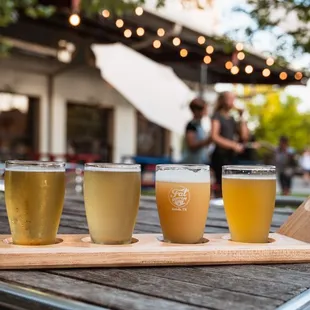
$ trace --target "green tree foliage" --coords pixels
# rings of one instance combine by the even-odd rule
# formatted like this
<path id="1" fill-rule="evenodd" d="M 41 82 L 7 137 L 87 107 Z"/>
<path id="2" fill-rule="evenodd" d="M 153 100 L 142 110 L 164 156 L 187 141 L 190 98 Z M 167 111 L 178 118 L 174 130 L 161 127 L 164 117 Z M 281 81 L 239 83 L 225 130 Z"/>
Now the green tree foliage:
<path id="1" fill-rule="evenodd" d="M 247 104 L 249 111 L 252 116 L 252 120 L 256 121 L 258 125 L 255 131 L 256 138 L 259 140 L 266 141 L 276 145 L 280 136 L 285 134 L 289 137 L 291 146 L 297 150 L 303 150 L 305 146 L 310 144 L 310 113 L 300 113 L 298 110 L 298 105 L 300 102 L 298 98 L 290 96 L 286 96 L 282 91 L 275 91 L 277 92 L 272 92 L 266 95 L 263 103 L 259 104 L 251 102 Z"/>
<path id="2" fill-rule="evenodd" d="M 49 5 L 41 5 L 38 0 L 0 0 L 0 27 L 5 27 L 12 23 L 17 22 L 19 17 L 20 13 L 22 13 L 32 18 L 46 18 L 51 16 L 56 10 L 55 6 Z M 87 16 L 92 16 L 99 13 L 104 9 L 108 9 L 114 14 L 119 15 L 126 11 L 126 10 L 131 9 L 137 6 L 145 4 L 145 0 L 81 0 L 79 8 L 78 8 L 81 13 Z M 166 0 L 156 0 L 157 7 L 163 6 Z"/>
<path id="3" fill-rule="evenodd" d="M 32 18 L 42 18 L 51 16 L 55 11 L 55 7 L 48 5 L 43 5 L 39 4 L 37 0 L 0 0 L 0 27 L 4 27 L 10 24 L 18 21 L 19 16 L 21 12 Z"/>
<path id="4" fill-rule="evenodd" d="M 246 33 L 249 38 L 253 37 L 258 31 L 263 30 L 272 31 L 275 35 L 277 32 L 277 42 L 275 41 L 279 50 L 287 49 L 289 44 L 291 43 L 294 52 L 310 52 L 309 26 L 310 18 L 310 0 L 247 0 L 247 6 L 235 8 L 239 11 L 242 11 L 249 15 L 255 23 L 246 29 Z M 278 25 L 284 25 L 285 31 L 279 31 Z M 289 39 L 286 38 L 286 34 L 291 35 Z"/>

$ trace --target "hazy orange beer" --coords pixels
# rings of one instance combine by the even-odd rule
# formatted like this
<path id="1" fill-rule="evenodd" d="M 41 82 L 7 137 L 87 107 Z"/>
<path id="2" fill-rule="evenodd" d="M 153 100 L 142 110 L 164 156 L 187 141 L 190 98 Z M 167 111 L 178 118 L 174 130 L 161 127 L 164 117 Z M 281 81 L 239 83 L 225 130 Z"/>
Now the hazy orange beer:
<path id="1" fill-rule="evenodd" d="M 55 243 L 56 235 L 58 230 L 63 207 L 65 191 L 65 163 L 55 162 L 25 161 L 7 161 L 5 168 L 5 198 L 8 217 L 13 243 L 20 245 L 45 245 Z"/>
<path id="2" fill-rule="evenodd" d="M 208 165 L 157 165 L 156 170 L 156 198 L 160 222 L 165 242 L 190 244 L 199 243 L 203 237 L 209 207 L 210 195 L 210 170 Z"/>
<path id="3" fill-rule="evenodd" d="M 268 242 L 268 237 L 274 211 L 276 192 L 276 168 L 273 166 L 224 166 L 222 171 L 222 185 L 224 205 L 226 215 L 232 241 L 254 243 L 264 243 Z"/>
<path id="4" fill-rule="evenodd" d="M 131 243 L 134 228 L 139 207 L 141 188 L 141 169 L 140 165 L 126 164 L 90 163 L 85 165 L 84 174 L 84 194 L 86 214 L 90 235 L 93 242 L 100 244 L 126 244 Z"/>

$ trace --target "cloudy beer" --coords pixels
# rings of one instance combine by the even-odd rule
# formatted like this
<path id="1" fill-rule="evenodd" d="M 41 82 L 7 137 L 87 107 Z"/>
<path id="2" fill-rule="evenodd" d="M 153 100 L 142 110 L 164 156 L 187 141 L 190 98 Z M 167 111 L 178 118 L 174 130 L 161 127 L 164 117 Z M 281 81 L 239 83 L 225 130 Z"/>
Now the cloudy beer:
<path id="1" fill-rule="evenodd" d="M 209 166 L 203 165 L 158 165 L 156 173 L 156 198 L 159 216 L 164 239 L 167 242 L 191 244 L 200 242 L 203 236 L 208 212 L 210 196 L 210 175 Z"/>
<path id="2" fill-rule="evenodd" d="M 84 174 L 84 195 L 86 214 L 91 238 L 94 243 L 105 244 L 127 244 L 131 242 L 136 219 L 139 207 L 140 196 L 141 188 L 140 165 L 110 164 L 99 164 L 86 164 Z"/>
<path id="3" fill-rule="evenodd" d="M 63 208 L 65 189 L 65 163 L 41 162 L 13 161 L 7 161 L 5 171 L 5 198 L 6 206 L 13 243 L 20 245 L 45 245 L 55 243 L 56 236 L 58 229 Z"/>
<path id="4" fill-rule="evenodd" d="M 275 168 L 267 166 L 227 166 L 223 168 L 223 177 L 222 181 L 224 206 L 230 232 L 232 241 L 255 243 L 264 243 L 268 242 L 268 237 L 274 210 L 276 191 L 276 181 Z"/>

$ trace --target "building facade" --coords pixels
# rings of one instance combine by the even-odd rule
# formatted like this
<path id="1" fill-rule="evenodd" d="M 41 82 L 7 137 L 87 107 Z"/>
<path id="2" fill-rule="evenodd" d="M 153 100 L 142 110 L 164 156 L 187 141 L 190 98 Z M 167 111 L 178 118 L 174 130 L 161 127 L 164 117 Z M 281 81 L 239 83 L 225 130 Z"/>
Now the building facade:
<path id="1" fill-rule="evenodd" d="M 29 56 L 13 57 L 0 59 L 1 74 L 0 79 L 0 94 L 10 94 L 10 105 L 7 96 L 0 97 L 0 124 L 7 124 L 1 120 L 1 115 L 11 114 L 6 127 L 2 128 L 2 136 L 6 136 L 6 142 L 2 139 L 0 145 L 0 151 L 4 160 L 12 156 L 21 157 L 21 154 L 32 154 L 27 157 L 45 159 L 63 159 L 74 158 L 77 153 L 84 161 L 101 160 L 112 162 L 121 162 L 124 156 L 169 156 L 172 152 L 177 159 L 180 152 L 180 137 L 148 121 L 122 96 L 111 86 L 101 78 L 99 70 L 88 65 L 68 66 L 61 70 L 50 70 L 55 63 Z M 24 124 L 16 133 L 13 129 L 18 124 Z M 15 116 L 12 110 L 18 110 Z"/>

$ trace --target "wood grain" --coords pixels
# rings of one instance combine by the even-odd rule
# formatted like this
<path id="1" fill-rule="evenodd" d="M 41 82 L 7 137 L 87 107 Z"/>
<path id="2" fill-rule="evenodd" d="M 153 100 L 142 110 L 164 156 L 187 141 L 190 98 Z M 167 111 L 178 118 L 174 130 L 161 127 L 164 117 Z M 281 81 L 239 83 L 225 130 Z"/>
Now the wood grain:
<path id="1" fill-rule="evenodd" d="M 290 237 L 294 239 L 310 243 L 310 196 L 304 202 L 285 222 L 277 231 L 277 233 L 286 236 Z"/>
<path id="2" fill-rule="evenodd" d="M 272 242 L 264 244 L 250 244 L 231 242 L 228 234 L 204 234 L 208 242 L 194 245 L 172 244 L 160 242 L 161 234 L 138 234 L 133 237 L 140 241 L 127 245 L 116 245 L 110 246 L 91 243 L 88 235 L 58 235 L 63 242 L 54 245 L 44 246 L 21 246 L 10 244 L 10 235 L 3 235 L 0 239 L 0 269 L 41 269 L 55 267 L 63 268 L 100 267 L 121 267 L 144 266 L 178 266 L 201 265 L 228 264 L 280 263 L 310 262 L 310 244 L 277 234 L 270 234 Z"/>
<path id="3" fill-rule="evenodd" d="M 131 309 L 135 310 L 150 309 L 184 309 L 252 310 L 274 310 L 284 302 L 301 293 L 310 287 L 310 264 L 285 264 L 266 265 L 225 265 L 202 267 L 197 266 L 179 267 L 164 267 L 96 268 L 24 270 L 0 270 L 0 287 L 2 282 L 6 282 L 15 284 L 51 295 L 59 295 L 71 299 L 101 306 L 110 309 Z M 81 197 L 66 198 L 59 234 L 88 234 L 84 203 Z M 155 200 L 144 196 L 140 202 L 139 213 L 134 233 L 162 233 L 157 216 Z M 228 229 L 223 208 L 219 206 L 212 206 L 209 210 L 209 214 L 206 229 L 206 233 L 227 233 Z M 277 208 L 274 213 L 272 231 L 280 226 L 294 210 L 288 208 Z M 0 200 L 0 234 L 10 234 L 4 204 Z M 34 307 L 26 305 L 23 299 L 12 303 L 19 309 L 34 309 Z M 0 289 L 0 298 L 6 298 Z"/>

